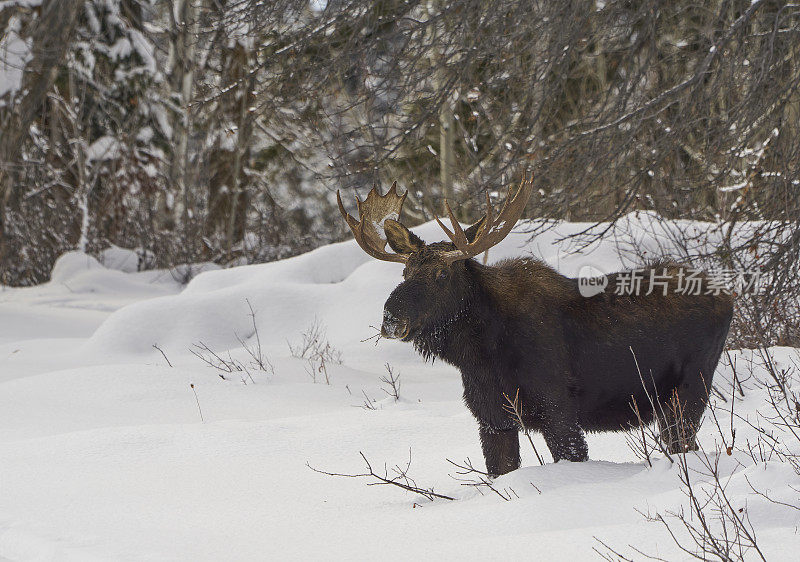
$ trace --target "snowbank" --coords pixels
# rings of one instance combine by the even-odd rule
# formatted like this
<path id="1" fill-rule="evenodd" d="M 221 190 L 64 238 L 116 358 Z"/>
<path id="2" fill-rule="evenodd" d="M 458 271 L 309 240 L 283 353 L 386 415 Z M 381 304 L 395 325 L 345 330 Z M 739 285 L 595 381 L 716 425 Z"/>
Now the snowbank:
<path id="1" fill-rule="evenodd" d="M 459 373 L 442 363 L 424 364 L 407 343 L 366 341 L 380 321 L 384 299 L 401 278 L 401 265 L 371 260 L 351 240 L 279 262 L 200 273 L 183 289 L 168 271 L 136 272 L 127 250 L 113 249 L 100 261 L 75 252 L 61 256 L 47 285 L 0 291 L 0 534 L 0 560 L 215 560 L 409 558 L 474 560 L 512 557 L 549 560 L 594 558 L 601 541 L 636 558 L 628 544 L 670 561 L 685 558 L 662 525 L 640 515 L 688 510 L 678 466 L 656 454 L 651 468 L 635 456 L 620 433 L 589 435 L 590 462 L 538 465 L 527 441 L 522 439 L 523 468 L 494 481 L 499 493 L 462 484 L 448 459 L 483 466 L 475 422 L 462 403 Z M 582 249 L 561 239 L 593 225 L 562 222 L 531 240 L 526 233 L 514 233 L 490 253 L 490 261 L 532 253 L 571 276 L 587 265 L 605 272 L 636 264 L 641 257 L 628 250 L 632 236 L 652 255 L 669 250 L 672 231 L 692 229 L 715 241 L 714 224 L 657 222 L 651 214 L 629 215 L 597 244 Z M 776 457 L 757 462 L 739 449 L 728 456 L 722 447 L 719 465 L 731 503 L 750 519 L 766 559 L 790 559 L 799 547 L 798 475 Z M 757 426 L 766 422 L 766 374 L 749 351 L 732 352 L 746 396 L 717 402 L 721 430 L 707 418 L 698 437 L 709 454 L 730 438 L 731 404 L 737 445 L 757 442 Z M 365 480 L 324 476 L 306 465 L 331 472 L 362 473 L 362 451 L 379 471 L 405 465 L 416 482 L 456 499 L 431 502 L 395 488 L 366 486 Z M 293 357 L 286 342 L 298 345 L 302 332 L 315 323 L 327 330 L 323 338 L 341 353 L 342 363 L 328 363 L 329 385 L 306 359 Z M 202 343 L 230 364 L 250 365 L 248 372 L 213 369 L 190 352 Z M 697 492 L 713 492 L 713 479 L 703 474 L 703 455 L 688 455 Z M 400 376 L 400 400 L 389 398 L 381 381 L 387 361 Z M 259 343 L 271 363 L 265 371 L 253 367 L 240 339 L 253 350 Z M 771 349 L 778 369 L 790 369 L 797 360 L 797 349 Z M 721 366 L 714 381 L 728 397 L 733 386 L 731 366 Z M 442 239 L 438 226 L 429 222 L 414 230 L 428 242 Z M 542 437 L 534 435 L 535 446 L 550 462 Z"/>
<path id="2" fill-rule="evenodd" d="M 323 247 L 303 255 L 273 263 L 208 272 L 195 277 L 181 294 L 131 305 L 111 316 L 82 350 L 90 355 L 154 356 L 153 343 L 176 353 L 182 353 L 199 341 L 222 349 L 238 346 L 237 336 L 247 340 L 253 333 L 248 302 L 254 307 L 259 331 L 271 354 L 285 349 L 285 343 L 316 322 L 326 327 L 330 341 L 352 359 L 361 358 L 372 364 L 382 357 L 397 361 L 414 362 L 412 352 L 402 343 L 382 342 L 380 350 L 366 349 L 360 341 L 376 333 L 370 326 L 380 326 L 383 303 L 392 289 L 401 281 L 402 265 L 369 259 L 353 240 Z M 542 222 L 522 224 L 498 246 L 490 251 L 489 262 L 521 255 L 531 255 L 541 258 L 568 276 L 577 276 L 581 267 L 588 264 L 600 271 L 608 273 L 638 263 L 638 257 L 624 251 L 632 240 L 655 256 L 660 255 L 670 242 L 653 216 L 646 212 L 627 216 L 613 233 L 601 242 L 580 250 L 577 242 L 563 242 L 564 237 L 592 228 L 590 223 L 560 223 L 534 237 L 525 232 L 542 227 Z M 444 235 L 434 221 L 412 229 L 427 242 L 440 241 Z M 700 224 L 693 227 L 707 232 L 710 226 Z"/>

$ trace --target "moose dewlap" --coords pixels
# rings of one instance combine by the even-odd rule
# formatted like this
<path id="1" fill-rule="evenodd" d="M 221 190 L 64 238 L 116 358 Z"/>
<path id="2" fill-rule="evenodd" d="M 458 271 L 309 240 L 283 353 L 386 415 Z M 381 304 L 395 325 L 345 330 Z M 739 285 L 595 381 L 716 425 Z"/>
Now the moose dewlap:
<path id="1" fill-rule="evenodd" d="M 501 241 L 520 218 L 532 191 L 532 181 L 524 179 L 512 197 L 511 189 L 500 213 L 495 217 L 487 197 L 487 215 L 464 231 L 446 204 L 453 230 L 437 220 L 451 242 L 426 244 L 393 217 L 399 217 L 405 197 L 397 194 L 396 182 L 384 197 L 374 187 L 363 202 L 358 199 L 359 221 L 347 214 L 337 192 L 339 208 L 361 249 L 376 259 L 405 263 L 404 281 L 392 292 L 384 306 L 383 336 L 411 342 L 426 359 L 435 356 L 459 368 L 462 376 L 465 403 L 479 422 L 480 438 L 488 472 L 494 476 L 514 470 L 520 465 L 518 432 L 522 428 L 541 432 L 555 460 L 583 461 L 589 457 L 584 431 L 620 431 L 642 423 L 658 422 L 662 439 L 673 453 L 696 448 L 695 437 L 732 318 L 732 299 L 727 293 L 694 294 L 679 290 L 682 266 L 671 262 L 656 263 L 640 271 L 638 290 L 625 294 L 603 291 L 588 297 L 582 296 L 577 280 L 567 278 L 539 260 L 528 258 L 509 259 L 489 267 L 471 259 Z M 518 396 L 519 418 L 508 413 L 506 397 Z M 608 277 L 608 284 L 614 288 L 624 272 Z"/>

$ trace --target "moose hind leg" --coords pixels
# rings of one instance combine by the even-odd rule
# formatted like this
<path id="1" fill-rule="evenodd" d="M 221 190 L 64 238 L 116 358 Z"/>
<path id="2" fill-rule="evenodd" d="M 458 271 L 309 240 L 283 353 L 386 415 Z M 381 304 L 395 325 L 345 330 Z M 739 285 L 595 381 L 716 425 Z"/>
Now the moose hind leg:
<path id="1" fill-rule="evenodd" d="M 485 425 L 480 425 L 480 438 L 488 474 L 492 477 L 503 475 L 520 467 L 520 453 L 517 429 L 505 430 L 498 430 Z"/>
<path id="2" fill-rule="evenodd" d="M 664 399 L 660 400 L 658 418 L 661 440 L 667 447 L 670 453 L 682 453 L 688 451 L 698 450 L 696 436 L 708 399 L 708 390 L 711 384 L 711 377 L 704 377 L 699 369 L 684 369 L 682 382 Z"/>

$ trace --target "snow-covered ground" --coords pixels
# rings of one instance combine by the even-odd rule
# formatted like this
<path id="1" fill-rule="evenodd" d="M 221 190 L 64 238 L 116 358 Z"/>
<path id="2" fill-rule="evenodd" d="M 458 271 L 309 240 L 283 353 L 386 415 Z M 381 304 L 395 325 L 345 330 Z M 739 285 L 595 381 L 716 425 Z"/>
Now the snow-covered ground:
<path id="1" fill-rule="evenodd" d="M 368 340 L 380 323 L 383 301 L 400 279 L 401 265 L 371 260 L 351 240 L 279 262 L 202 273 L 183 289 L 167 271 L 135 273 L 119 251 L 102 264 L 81 253 L 66 254 L 56 265 L 51 283 L 26 289 L 0 288 L 0 560 L 96 560 L 439 559 L 597 559 L 598 539 L 631 557 L 642 558 L 627 545 L 667 560 L 685 559 L 663 525 L 641 515 L 689 510 L 677 467 L 659 455 L 651 468 L 634 456 L 622 434 L 589 435 L 590 462 L 539 465 L 523 437 L 523 468 L 494 481 L 496 489 L 513 499 L 506 501 L 491 490 L 462 485 L 448 459 L 484 467 L 475 422 L 462 403 L 459 373 L 442 363 L 424 364 L 408 343 Z M 751 523 L 766 559 L 792 560 L 800 549 L 798 495 L 800 479 L 788 465 L 775 459 L 756 464 L 748 455 L 735 451 L 721 457 L 720 468 L 730 500 Z M 558 238 L 589 225 L 562 224 L 529 242 L 526 234 L 513 234 L 491 253 L 491 260 L 532 252 L 570 276 L 587 264 L 607 272 L 629 264 L 619 240 L 609 234 L 601 243 L 574 255 Z M 418 484 L 457 499 L 430 501 L 395 487 L 367 486 L 369 479 L 328 477 L 310 469 L 353 474 L 364 471 L 361 451 L 378 471 L 411 462 L 409 473 Z M 341 354 L 342 363 L 327 362 L 329 385 L 320 371 L 312 381 L 308 362 L 289 353 L 312 325 L 324 328 L 326 341 Z M 272 369 L 220 374 L 189 351 L 203 345 L 230 361 L 251 362 L 241 342 L 256 350 L 259 341 Z M 766 375 L 757 368 L 735 406 L 737 416 L 756 422 L 767 401 L 755 380 Z M 657 255 L 659 245 L 645 216 L 626 218 L 641 235 L 637 241 Z M 712 420 L 705 419 L 700 440 L 710 455 L 723 439 Z M 398 403 L 382 390 L 386 362 L 401 377 Z M 755 440 L 755 431 L 736 417 L 736 445 Z M 772 349 L 777 365 L 792 366 L 797 350 Z M 429 242 L 443 238 L 435 223 L 414 230 Z M 730 392 L 730 367 L 720 366 L 716 380 L 721 391 Z M 733 352 L 732 358 L 745 365 L 751 352 Z M 689 467 L 701 469 L 701 457 L 691 453 Z M 550 461 L 542 439 L 534 435 L 536 447 Z M 697 488 L 702 491 L 709 479 L 697 473 Z M 720 424 L 729 434 L 729 415 Z M 687 225 L 702 231 L 709 225 Z"/>

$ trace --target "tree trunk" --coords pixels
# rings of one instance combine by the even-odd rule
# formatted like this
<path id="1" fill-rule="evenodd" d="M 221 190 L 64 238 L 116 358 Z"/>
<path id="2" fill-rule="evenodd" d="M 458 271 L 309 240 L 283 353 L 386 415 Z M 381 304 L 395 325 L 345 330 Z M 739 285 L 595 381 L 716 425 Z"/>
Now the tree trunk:
<path id="1" fill-rule="evenodd" d="M 242 65 L 242 71 L 241 98 L 239 102 L 237 141 L 234 151 L 234 163 L 232 173 L 232 182 L 231 205 L 226 234 L 228 256 L 232 258 L 232 251 L 236 238 L 244 238 L 246 223 L 246 201 L 243 194 L 244 190 L 242 184 L 244 163 L 249 156 L 249 147 L 252 130 L 252 115 L 248 108 L 252 102 L 252 92 L 254 85 L 253 76 L 248 76 L 250 65 L 250 55 L 244 47 L 240 47 L 239 57 L 234 57 L 234 61 L 239 59 Z"/>
<path id="2" fill-rule="evenodd" d="M 38 20 L 31 34 L 33 58 L 29 61 L 24 70 L 21 90 L 12 103 L 0 112 L 0 197 L 0 264 L 5 262 L 7 235 L 6 229 L 7 207 L 14 193 L 15 166 L 20 162 L 23 143 L 34 120 L 39 116 L 46 101 L 47 95 L 53 84 L 59 68 L 63 61 L 75 30 L 77 19 L 83 0 L 46 0 L 42 5 Z"/>
<path id="3" fill-rule="evenodd" d="M 180 101 L 179 112 L 174 121 L 173 134 L 173 143 L 175 147 L 170 168 L 171 179 L 178 192 L 173 211 L 173 221 L 175 225 L 186 225 L 190 206 L 188 189 L 190 157 L 189 150 L 189 137 L 192 131 L 192 113 L 191 104 L 193 100 L 196 44 L 198 34 L 199 14 L 199 0 L 176 0 L 169 12 L 178 18 L 173 20 L 173 40 L 170 46 L 170 68 L 172 75 L 172 88 L 178 93 Z M 167 212 L 167 206 L 159 202 L 158 207 Z"/>
<path id="4" fill-rule="evenodd" d="M 454 124 L 453 111 L 449 99 L 445 99 L 440 109 L 439 117 L 440 125 L 440 179 L 442 186 L 442 195 L 447 199 L 452 201 L 453 197 L 454 146 Z"/>

